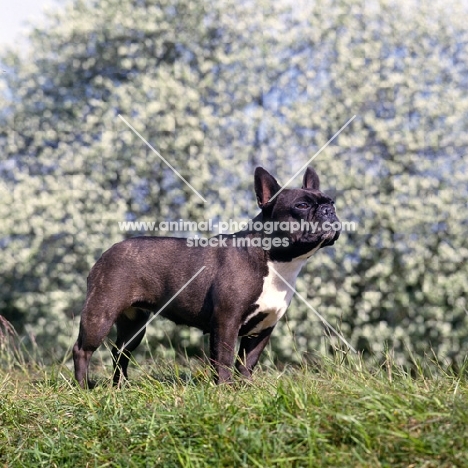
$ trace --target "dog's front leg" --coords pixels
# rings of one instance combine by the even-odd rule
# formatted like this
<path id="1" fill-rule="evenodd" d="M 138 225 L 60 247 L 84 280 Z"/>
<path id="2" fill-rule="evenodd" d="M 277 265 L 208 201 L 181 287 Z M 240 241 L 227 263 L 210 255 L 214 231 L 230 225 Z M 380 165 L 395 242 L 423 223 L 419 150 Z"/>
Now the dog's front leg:
<path id="1" fill-rule="evenodd" d="M 234 357 L 238 334 L 239 325 L 231 320 L 214 315 L 211 322 L 210 339 L 210 360 L 215 372 L 215 381 L 217 384 L 224 383 L 232 383 L 232 373 L 231 369 L 233 365 Z"/>
<path id="2" fill-rule="evenodd" d="M 239 373 L 248 378 L 250 378 L 253 370 L 258 361 L 261 354 L 268 342 L 274 327 L 270 327 L 262 331 L 256 336 L 246 336 L 242 337 L 239 349 L 238 357 L 236 363 L 236 368 Z"/>

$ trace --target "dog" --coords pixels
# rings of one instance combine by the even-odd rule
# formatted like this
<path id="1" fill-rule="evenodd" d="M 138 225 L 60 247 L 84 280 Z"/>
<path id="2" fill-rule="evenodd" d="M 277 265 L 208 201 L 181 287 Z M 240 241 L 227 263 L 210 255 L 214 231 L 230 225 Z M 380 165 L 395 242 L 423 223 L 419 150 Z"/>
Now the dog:
<path id="1" fill-rule="evenodd" d="M 320 190 L 319 177 L 313 168 L 307 167 L 301 189 L 282 189 L 274 177 L 261 167 L 257 167 L 254 176 L 255 193 L 261 212 L 253 219 L 248 228 L 234 234 L 213 236 L 215 242 L 205 247 L 192 245 L 188 239 L 171 237 L 134 237 L 115 244 L 101 256 L 91 270 L 87 280 L 87 295 L 82 312 L 78 338 L 73 349 L 75 377 L 81 387 L 89 386 L 87 374 L 91 357 L 115 324 L 117 329 L 117 337 L 112 352 L 114 364 L 113 382 L 118 385 L 126 376 L 130 355 L 143 339 L 150 314 L 161 310 L 160 315 L 178 324 L 192 326 L 210 334 L 210 358 L 216 383 L 232 383 L 232 369 L 238 337 L 240 341 L 235 367 L 240 375 L 249 378 L 277 323 L 285 313 L 293 294 L 293 289 L 297 276 L 309 257 L 319 249 L 334 244 L 340 234 L 339 220 L 336 214 L 333 200 Z"/>

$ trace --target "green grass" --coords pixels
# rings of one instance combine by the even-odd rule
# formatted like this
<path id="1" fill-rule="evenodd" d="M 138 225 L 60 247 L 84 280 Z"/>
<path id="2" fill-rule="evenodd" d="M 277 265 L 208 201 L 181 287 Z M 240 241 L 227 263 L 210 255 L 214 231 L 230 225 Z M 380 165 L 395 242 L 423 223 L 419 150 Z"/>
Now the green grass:
<path id="1" fill-rule="evenodd" d="M 113 388 L 105 378 L 110 376 L 109 369 L 97 369 L 101 384 L 91 391 L 80 390 L 72 382 L 70 372 L 66 366 L 45 367 L 10 361 L 0 373 L 0 466 L 67 467 L 121 466 L 208 467 L 437 467 L 468 466 L 468 385 L 465 380 L 447 374 L 440 370 L 411 377 L 395 366 L 370 370 L 358 360 L 342 363 L 324 360 L 319 367 L 287 370 L 281 373 L 272 369 L 257 371 L 252 384 L 238 382 L 232 386 L 215 387 L 210 381 L 204 367 L 185 375 L 172 363 L 159 367 L 146 365 L 139 369 L 132 365 L 132 381 L 119 389 Z"/>

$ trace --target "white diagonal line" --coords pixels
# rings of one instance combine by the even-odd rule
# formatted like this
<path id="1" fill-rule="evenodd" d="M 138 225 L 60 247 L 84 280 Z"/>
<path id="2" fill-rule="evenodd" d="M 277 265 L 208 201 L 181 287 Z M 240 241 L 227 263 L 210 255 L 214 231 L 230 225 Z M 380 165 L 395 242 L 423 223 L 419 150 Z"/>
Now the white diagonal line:
<path id="1" fill-rule="evenodd" d="M 354 115 L 341 127 L 341 129 L 336 132 L 314 155 L 311 159 L 300 168 L 281 188 L 281 189 L 272 196 L 269 200 L 269 202 L 276 198 L 301 172 L 324 150 L 343 130 L 357 117 Z"/>
<path id="2" fill-rule="evenodd" d="M 269 266 L 272 270 L 289 288 L 308 308 L 314 312 L 317 317 L 339 337 L 348 347 L 350 349 L 355 353 L 357 352 L 346 340 L 330 323 L 317 312 L 315 308 L 310 305 L 295 289 L 293 286 L 291 286 L 287 280 L 273 268 Z"/>
<path id="3" fill-rule="evenodd" d="M 157 155 L 176 175 L 188 186 L 193 190 L 195 194 L 199 197 L 206 203 L 207 201 L 180 173 L 153 147 L 125 118 L 121 114 L 120 113 L 118 116 L 137 136 Z"/>
<path id="4" fill-rule="evenodd" d="M 189 281 L 188 281 L 168 300 L 145 324 L 145 325 L 138 330 L 131 339 L 124 343 L 119 351 L 121 354 L 123 351 L 125 346 L 129 346 L 127 345 L 134 340 L 137 335 L 141 332 L 161 313 L 180 293 L 206 268 L 206 266 L 201 267 L 195 275 L 191 277 Z"/>

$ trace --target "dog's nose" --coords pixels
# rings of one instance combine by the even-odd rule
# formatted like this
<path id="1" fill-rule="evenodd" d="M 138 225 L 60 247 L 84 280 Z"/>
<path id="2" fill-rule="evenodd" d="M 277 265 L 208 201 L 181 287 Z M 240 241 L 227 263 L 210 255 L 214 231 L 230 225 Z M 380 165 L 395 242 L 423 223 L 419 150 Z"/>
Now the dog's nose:
<path id="1" fill-rule="evenodd" d="M 333 213 L 334 215 L 334 210 L 332 206 L 330 205 L 324 205 L 321 207 L 321 211 L 322 215 L 327 216 L 331 216 Z"/>

